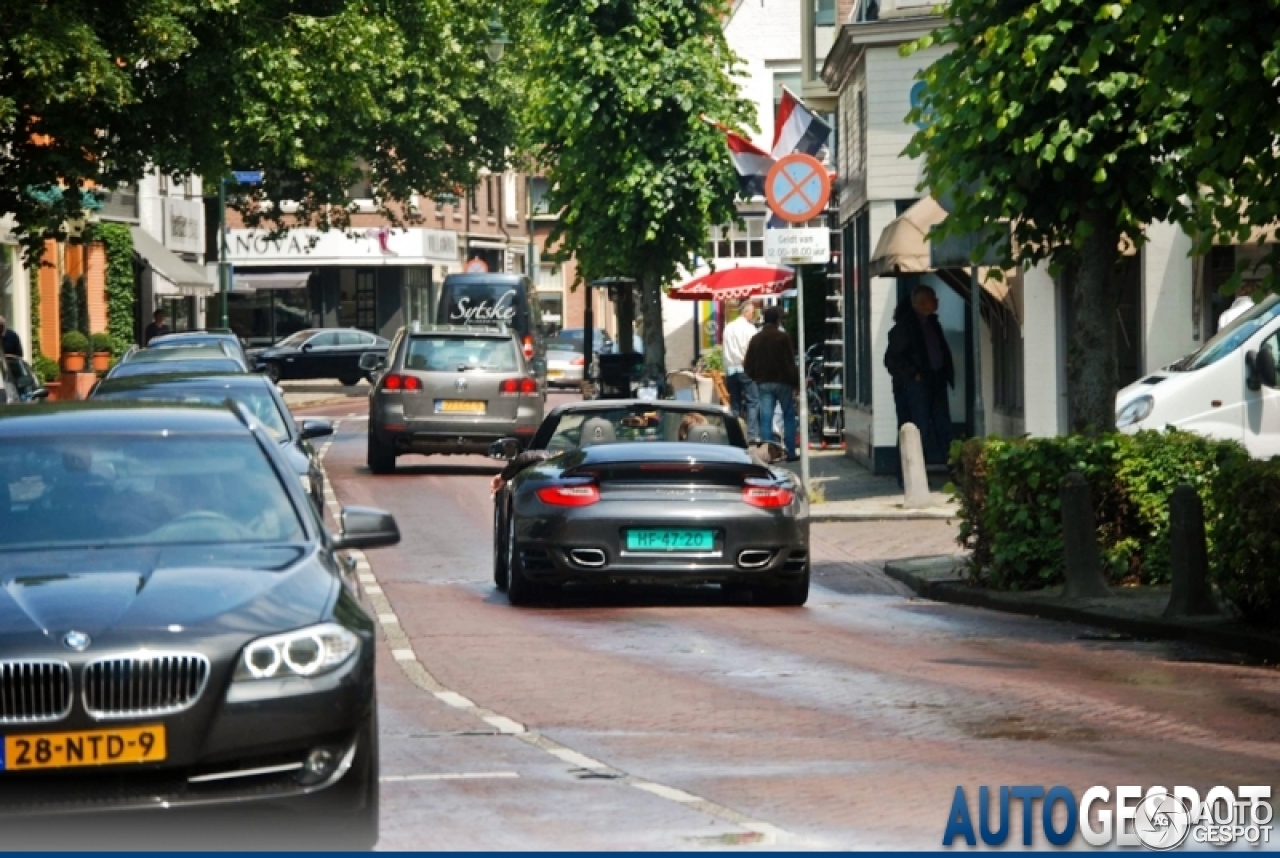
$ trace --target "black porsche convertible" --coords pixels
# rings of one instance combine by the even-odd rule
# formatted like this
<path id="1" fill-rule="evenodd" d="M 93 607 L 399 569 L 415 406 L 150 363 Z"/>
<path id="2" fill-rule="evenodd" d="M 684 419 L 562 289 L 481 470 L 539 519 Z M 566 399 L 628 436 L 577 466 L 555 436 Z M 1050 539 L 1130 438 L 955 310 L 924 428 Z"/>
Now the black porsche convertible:
<path id="1" fill-rule="evenodd" d="M 766 465 L 749 451 L 740 423 L 726 410 L 715 406 L 669 401 L 603 400 L 559 406 L 547 416 L 524 453 L 513 439 L 493 445 L 493 456 L 529 463 L 509 477 L 494 496 L 494 570 L 496 587 L 505 589 L 513 606 L 546 600 L 559 586 L 574 582 L 625 581 L 707 583 L 749 590 L 756 604 L 799 606 L 807 600 L 810 576 L 808 502 L 800 482 L 789 472 Z"/>

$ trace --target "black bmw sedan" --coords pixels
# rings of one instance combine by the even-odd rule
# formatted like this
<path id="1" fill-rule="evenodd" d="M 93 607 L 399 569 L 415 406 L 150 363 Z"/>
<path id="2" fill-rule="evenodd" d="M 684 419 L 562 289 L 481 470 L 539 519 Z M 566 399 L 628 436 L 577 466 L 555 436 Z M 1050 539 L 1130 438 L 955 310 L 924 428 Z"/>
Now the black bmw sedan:
<path id="1" fill-rule="evenodd" d="M 241 408 L 80 403 L 0 412 L 0 823 L 7 848 L 146 846 L 208 848 L 229 845 L 369 848 L 377 839 L 378 767 L 373 624 L 337 551 L 397 543 L 400 535 L 390 514 L 355 507 L 343 511 L 343 533 L 329 535 L 269 432 Z"/>
<path id="2" fill-rule="evenodd" d="M 385 356 L 390 343 L 384 338 L 362 330 L 347 328 L 343 329 L 310 329 L 299 331 L 270 347 L 249 352 L 259 370 L 266 372 L 273 381 L 308 379 L 336 379 L 345 386 L 355 386 L 367 373 L 359 367 L 361 355 L 368 353 Z"/>
<path id="3" fill-rule="evenodd" d="M 808 501 L 801 484 L 790 472 L 768 466 L 749 451 L 739 422 L 724 408 L 668 401 L 598 400 L 560 406 L 545 418 L 522 458 L 539 459 L 518 472 L 494 495 L 494 583 L 517 605 L 541 601 L 565 583 L 632 581 L 715 584 L 749 591 L 757 604 L 798 607 L 807 601 L 810 581 Z M 515 456 L 520 444 L 513 439 L 495 444 L 494 455 Z"/>
<path id="4" fill-rule="evenodd" d="M 328 419 L 312 418 L 295 421 L 277 386 L 261 374 L 221 374 L 179 373 L 103 379 L 94 388 L 89 399 L 113 401 L 149 401 L 219 405 L 230 399 L 245 407 L 277 441 L 294 472 L 303 484 L 317 510 L 324 510 L 324 474 L 311 440 L 332 435 L 333 425 Z"/>

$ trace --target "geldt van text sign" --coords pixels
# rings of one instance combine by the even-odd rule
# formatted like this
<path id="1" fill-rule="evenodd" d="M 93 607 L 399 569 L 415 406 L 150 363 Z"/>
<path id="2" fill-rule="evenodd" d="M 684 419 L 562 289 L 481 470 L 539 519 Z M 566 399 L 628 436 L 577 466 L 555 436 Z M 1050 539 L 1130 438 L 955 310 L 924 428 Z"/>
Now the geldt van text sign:
<path id="1" fill-rule="evenodd" d="M 826 227 L 785 229 L 766 229 L 765 234 L 765 259 L 769 264 L 826 264 L 830 257 L 830 232 Z"/>

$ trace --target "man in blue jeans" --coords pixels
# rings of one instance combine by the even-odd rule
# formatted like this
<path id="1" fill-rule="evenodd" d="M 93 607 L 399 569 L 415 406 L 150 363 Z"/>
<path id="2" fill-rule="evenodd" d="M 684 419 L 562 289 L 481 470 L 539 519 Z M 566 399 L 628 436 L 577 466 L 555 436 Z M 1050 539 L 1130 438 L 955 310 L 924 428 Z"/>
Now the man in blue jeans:
<path id="1" fill-rule="evenodd" d="M 744 368 L 748 376 L 757 382 L 760 401 L 760 436 L 766 440 L 773 438 L 772 423 L 776 403 L 783 409 L 784 441 L 788 462 L 798 461 L 796 442 L 797 423 L 795 401 L 795 394 L 799 381 L 796 351 L 788 334 L 779 327 L 779 312 L 775 306 L 764 310 L 764 326 L 751 341 L 744 360 Z"/>

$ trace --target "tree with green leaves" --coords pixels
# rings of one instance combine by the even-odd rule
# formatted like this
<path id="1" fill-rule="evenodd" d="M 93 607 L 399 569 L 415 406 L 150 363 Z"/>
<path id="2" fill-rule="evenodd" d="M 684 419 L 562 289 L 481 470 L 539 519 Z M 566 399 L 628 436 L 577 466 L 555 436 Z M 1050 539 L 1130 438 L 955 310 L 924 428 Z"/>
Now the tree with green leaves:
<path id="1" fill-rule="evenodd" d="M 138 179 L 150 165 L 169 174 L 196 174 L 215 181 L 233 169 L 262 169 L 266 182 L 239 203 L 250 224 L 341 226 L 348 224 L 348 189 L 361 181 L 370 183 L 392 221 L 413 217 L 408 205 L 414 194 L 432 195 L 473 184 L 478 168 L 501 166 L 514 131 L 507 75 L 485 59 L 494 0 L 133 0 L 125 7 L 96 0 L 62 0 L 56 3 L 17 4 L 0 17 L 0 214 L 15 214 L 26 245 L 34 250 L 46 234 L 65 237 L 64 222 L 80 218 L 85 201 L 80 192 L 90 182 L 107 187 Z M 297 213 L 286 217 L 278 202 L 296 201 Z"/>
<path id="2" fill-rule="evenodd" d="M 704 245 L 710 226 L 734 220 L 738 180 L 721 133 L 707 117 L 736 128 L 753 121 L 754 105 L 741 97 L 735 77 L 736 60 L 721 30 L 728 5 L 722 0 L 536 0 L 530 6 L 531 33 L 524 118 L 527 148 L 543 167 L 550 186 L 549 205 L 561 215 L 553 237 L 556 252 L 577 257 L 580 282 L 608 276 L 631 277 L 638 283 L 647 374 L 658 377 L 666 370 L 660 290 Z M 630 331 L 619 331 L 620 343 L 628 347 Z"/>
<path id="3" fill-rule="evenodd" d="M 1068 404 L 1073 431 L 1098 432 L 1114 429 L 1117 382 L 1116 296 L 1125 265 L 1122 242 L 1141 247 L 1146 224 L 1169 218 L 1174 208 L 1162 189 L 1177 183 L 1175 160 L 1166 158 L 1170 132 L 1179 120 L 1144 99 L 1143 58 L 1136 49 L 1143 38 L 1146 10 L 1135 0 L 1101 3 L 1078 0 L 951 0 L 944 27 L 908 49 L 940 44 L 951 50 L 921 74 L 927 91 L 909 119 L 928 122 L 907 147 L 906 155 L 923 156 L 926 181 L 935 195 L 951 195 L 955 205 L 943 228 L 951 235 L 980 231 L 999 221 L 1011 223 L 1012 242 L 1000 245 L 1007 264 L 1031 265 L 1045 260 L 1068 287 L 1073 319 L 1068 346 Z"/>
<path id="4" fill-rule="evenodd" d="M 1280 148 L 1280 105 L 1276 98 L 1276 81 L 1280 79 L 1280 0 L 1253 0 L 1243 3 L 1224 3 L 1199 0 L 1142 0 L 1145 11 L 1140 48 L 1147 87 L 1147 110 L 1164 114 L 1172 130 L 1165 142 L 1170 160 L 1178 169 L 1162 192 L 1175 205 L 1175 215 L 1197 240 L 1196 252 L 1206 254 L 1215 239 L 1247 240 L 1252 228 L 1272 226 L 1280 219 Z M 1268 287 L 1273 288 L 1280 253 L 1278 245 L 1271 261 Z"/>

